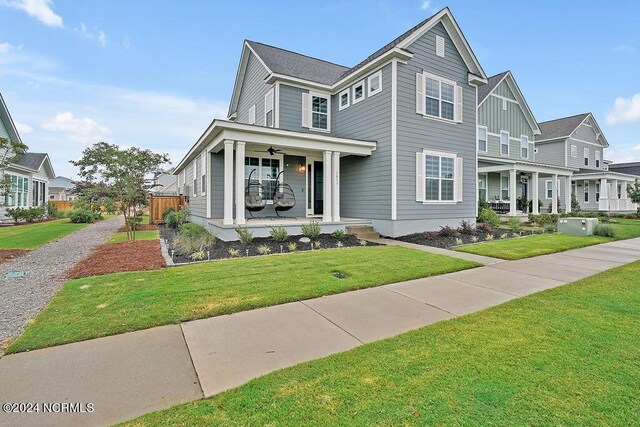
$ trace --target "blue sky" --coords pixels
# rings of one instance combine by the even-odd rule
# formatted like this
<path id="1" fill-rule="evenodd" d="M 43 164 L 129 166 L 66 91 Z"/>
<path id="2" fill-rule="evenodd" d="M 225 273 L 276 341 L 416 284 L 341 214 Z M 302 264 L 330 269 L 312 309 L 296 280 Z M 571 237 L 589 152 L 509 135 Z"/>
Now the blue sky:
<path id="1" fill-rule="evenodd" d="M 49 151 L 58 174 L 74 176 L 74 168 L 67 163 L 93 142 L 104 140 L 127 146 L 140 146 L 169 153 L 176 164 L 214 117 L 225 117 L 244 38 L 253 39 L 345 65 L 355 64 L 427 16 L 445 6 L 449 6 L 488 75 L 511 69 L 539 121 L 592 111 L 611 144 L 605 157 L 618 161 L 640 160 L 640 1 L 535 1 L 374 1 L 326 2 L 284 1 L 280 2 L 72 0 L 0 0 L 0 89 L 30 151 Z"/>

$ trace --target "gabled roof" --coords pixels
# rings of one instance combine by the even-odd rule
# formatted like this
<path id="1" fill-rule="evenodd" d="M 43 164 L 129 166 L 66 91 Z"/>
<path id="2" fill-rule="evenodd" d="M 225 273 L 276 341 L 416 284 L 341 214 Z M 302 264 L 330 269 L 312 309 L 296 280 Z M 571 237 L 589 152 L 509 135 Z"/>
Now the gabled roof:
<path id="1" fill-rule="evenodd" d="M 583 123 L 587 121 L 591 122 L 598 139 L 602 138 L 603 146 L 608 147 L 609 145 L 594 117 L 591 113 L 584 113 L 576 115 L 562 118 L 544 122 L 538 124 L 542 132 L 536 143 L 543 141 L 565 139 L 571 137 L 578 127 Z"/>
<path id="2" fill-rule="evenodd" d="M 514 95 L 519 106 L 532 130 L 534 135 L 539 135 L 541 131 L 531 109 L 530 108 L 524 96 L 510 70 L 508 70 L 493 76 L 488 79 L 488 83 L 478 88 L 478 108 L 491 93 L 504 81 Z"/>
<path id="3" fill-rule="evenodd" d="M 51 180 L 55 175 L 51 162 L 47 153 L 36 153 L 26 152 L 18 155 L 16 160 L 13 164 L 30 170 L 36 173 L 44 165 L 47 175 Z"/>
<path id="4" fill-rule="evenodd" d="M 22 143 L 22 141 L 15 125 L 11 116 L 4 100 L 0 93 L 0 120 L 4 123 L 8 133 L 9 133 L 9 138 L 13 141 Z"/>
<path id="5" fill-rule="evenodd" d="M 62 176 L 57 176 L 49 182 L 49 187 L 63 188 L 72 189 L 70 188 L 75 188 L 75 182 L 70 179 L 66 177 Z"/>
<path id="6" fill-rule="evenodd" d="M 394 49 L 409 58 L 413 55 L 406 48 L 441 21 L 473 76 L 482 83 L 486 82 L 486 75 L 449 9 L 445 8 L 421 22 L 375 52 L 351 68 L 283 49 L 257 42 L 245 40 L 229 109 L 229 118 L 235 112 L 250 52 L 255 54 L 270 75 L 286 76 L 307 82 L 322 85 L 325 90 L 335 90 L 347 80 L 353 78 L 362 70 L 370 66 L 377 60 L 383 60 L 386 54 L 394 54 Z"/>

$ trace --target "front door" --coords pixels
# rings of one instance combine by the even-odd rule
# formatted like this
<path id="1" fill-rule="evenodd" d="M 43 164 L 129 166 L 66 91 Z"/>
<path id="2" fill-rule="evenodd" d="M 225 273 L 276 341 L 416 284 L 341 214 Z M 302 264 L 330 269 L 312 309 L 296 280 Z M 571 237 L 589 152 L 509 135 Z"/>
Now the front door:
<path id="1" fill-rule="evenodd" d="M 307 163 L 306 167 L 307 171 L 307 216 L 317 216 L 323 214 L 323 162 L 318 160 L 307 158 Z"/>
<path id="2" fill-rule="evenodd" d="M 527 178 L 523 178 L 521 182 L 521 195 L 522 205 L 521 209 L 524 213 L 528 213 L 529 209 L 528 208 L 528 180 Z"/>

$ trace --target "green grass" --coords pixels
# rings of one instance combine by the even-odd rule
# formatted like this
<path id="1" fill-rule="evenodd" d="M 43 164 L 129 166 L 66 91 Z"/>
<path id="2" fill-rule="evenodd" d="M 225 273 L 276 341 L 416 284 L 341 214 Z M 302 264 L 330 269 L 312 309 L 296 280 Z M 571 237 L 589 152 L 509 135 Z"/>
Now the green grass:
<path id="1" fill-rule="evenodd" d="M 136 231 L 136 240 L 152 240 L 159 239 L 159 230 L 149 230 L 145 231 Z M 107 243 L 118 243 L 127 241 L 127 232 L 118 232 L 113 234 Z"/>
<path id="2" fill-rule="evenodd" d="M 209 317 L 364 288 L 451 272 L 480 265 L 468 261 L 405 248 L 380 246 L 375 247 L 327 250 L 261 257 L 229 260 L 142 272 L 110 274 L 69 281 L 50 303 L 6 351 L 11 353 L 40 348 L 200 318 Z M 348 276 L 345 280 L 334 277 L 333 272 L 340 272 Z"/>
<path id="3" fill-rule="evenodd" d="M 35 249 L 47 243 L 65 236 L 71 233 L 87 226 L 89 224 L 75 224 L 70 222 L 68 218 L 56 220 L 24 225 L 0 227 L 0 249 L 21 249 L 30 250 Z"/>
<path id="4" fill-rule="evenodd" d="M 564 251 L 622 239 L 640 237 L 640 220 L 615 219 L 611 226 L 615 229 L 616 238 L 609 238 L 598 236 L 575 236 L 563 234 L 551 234 L 533 235 L 514 239 L 498 240 L 460 247 L 455 249 L 464 252 L 510 260 L 515 260 Z"/>
<path id="5" fill-rule="evenodd" d="M 640 261 L 571 284 L 516 300 L 467 316 L 439 323 L 396 337 L 363 346 L 346 352 L 278 371 L 211 398 L 148 414 L 126 424 L 131 426 L 282 425 L 492 425 L 503 426 L 526 425 L 637 425 L 640 408 L 638 393 L 640 386 Z"/>

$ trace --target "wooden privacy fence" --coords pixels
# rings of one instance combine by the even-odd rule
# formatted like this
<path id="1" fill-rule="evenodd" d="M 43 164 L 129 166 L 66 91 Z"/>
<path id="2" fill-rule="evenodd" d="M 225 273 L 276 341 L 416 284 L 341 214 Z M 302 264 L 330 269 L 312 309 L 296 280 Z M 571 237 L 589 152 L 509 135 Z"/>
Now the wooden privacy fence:
<path id="1" fill-rule="evenodd" d="M 166 209 L 171 208 L 177 210 L 181 207 L 186 205 L 184 196 L 151 196 L 149 206 L 150 224 L 157 224 L 162 223 L 162 214 Z"/>
<path id="2" fill-rule="evenodd" d="M 73 202 L 71 201 L 63 201 L 59 200 L 61 201 L 50 201 L 48 202 L 54 205 L 60 210 L 71 210 L 73 207 Z"/>

